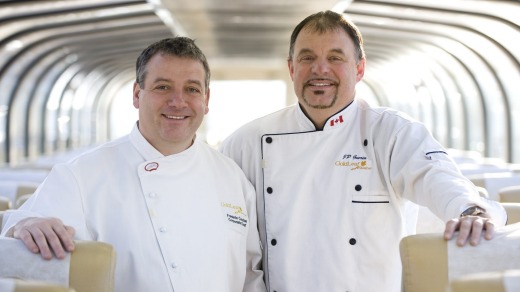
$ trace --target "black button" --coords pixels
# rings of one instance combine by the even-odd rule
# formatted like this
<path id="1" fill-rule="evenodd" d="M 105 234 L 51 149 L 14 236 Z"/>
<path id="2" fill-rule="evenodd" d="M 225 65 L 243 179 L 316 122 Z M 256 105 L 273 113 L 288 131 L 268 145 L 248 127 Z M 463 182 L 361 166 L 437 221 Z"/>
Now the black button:
<path id="1" fill-rule="evenodd" d="M 349 242 L 351 245 L 355 245 L 357 241 L 356 240 L 355 238 L 351 238 L 349 241 Z"/>
<path id="2" fill-rule="evenodd" d="M 368 142 L 366 138 L 363 143 L 364 146 L 367 146 L 368 144 Z"/>
<path id="3" fill-rule="evenodd" d="M 266 140 L 267 143 L 272 143 L 272 138 L 271 137 L 267 137 Z"/>
<path id="4" fill-rule="evenodd" d="M 272 239 L 271 242 L 271 243 L 274 247 L 277 243 L 277 240 L 276 239 Z"/>
<path id="5" fill-rule="evenodd" d="M 355 188 L 356 191 L 361 191 L 362 187 L 361 185 L 356 185 Z"/>
<path id="6" fill-rule="evenodd" d="M 270 187 L 269 187 L 265 190 L 267 190 L 267 193 L 271 194 L 273 191 L 274 190 Z"/>

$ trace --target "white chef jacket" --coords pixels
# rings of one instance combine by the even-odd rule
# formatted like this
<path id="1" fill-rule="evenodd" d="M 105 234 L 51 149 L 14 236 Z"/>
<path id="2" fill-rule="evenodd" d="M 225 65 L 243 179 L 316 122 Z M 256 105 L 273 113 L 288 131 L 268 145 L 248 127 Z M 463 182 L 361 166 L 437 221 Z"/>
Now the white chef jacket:
<path id="1" fill-rule="evenodd" d="M 114 245 L 117 255 L 115 285 L 115 291 L 173 291 L 177 292 L 240 291 L 266 291 L 261 269 L 261 253 L 256 221 L 254 189 L 236 164 L 231 160 L 197 139 L 190 148 L 178 154 L 164 156 L 148 143 L 135 126 L 130 135 L 108 143 L 65 164 L 56 165 L 37 191 L 19 210 L 8 214 L 4 232 L 21 219 L 29 216 L 56 217 L 76 229 L 76 239 L 102 241 Z"/>
<path id="2" fill-rule="evenodd" d="M 323 131 L 317 130 L 297 104 L 246 124 L 223 142 L 221 150 L 239 164 L 256 188 L 259 229 L 264 251 L 263 267 L 268 290 L 280 292 L 304 291 L 315 292 L 344 292 L 401 291 L 401 266 L 399 252 L 399 239 L 415 232 L 418 205 L 413 202 L 429 207 L 436 215 L 445 220 L 456 218 L 468 207 L 476 204 L 488 210 L 499 225 L 505 224 L 506 214 L 497 202 L 483 201 L 471 182 L 464 178 L 444 149 L 431 135 L 423 125 L 393 110 L 385 108 L 371 108 L 362 100 L 357 100 L 328 119 Z"/>

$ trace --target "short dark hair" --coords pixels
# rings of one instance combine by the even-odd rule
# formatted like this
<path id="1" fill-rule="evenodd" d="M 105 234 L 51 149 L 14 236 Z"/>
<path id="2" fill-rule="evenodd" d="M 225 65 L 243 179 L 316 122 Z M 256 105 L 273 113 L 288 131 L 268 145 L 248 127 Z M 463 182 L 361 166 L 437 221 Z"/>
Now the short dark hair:
<path id="1" fill-rule="evenodd" d="M 158 53 L 163 53 L 167 55 L 193 59 L 201 62 L 205 71 L 205 81 L 206 89 L 209 88 L 210 76 L 210 69 L 206 57 L 193 40 L 187 37 L 175 37 L 163 39 L 152 44 L 142 51 L 142 52 L 137 59 L 136 64 L 136 81 L 142 89 L 144 86 L 144 81 L 147 73 L 147 69 L 146 67 L 151 58 Z"/>
<path id="2" fill-rule="evenodd" d="M 349 35 L 353 42 L 356 52 L 357 62 L 366 57 L 363 46 L 363 39 L 359 30 L 355 24 L 345 18 L 341 14 L 328 10 L 326 11 L 322 11 L 311 15 L 307 17 L 297 25 L 293 31 L 290 39 L 289 60 L 292 59 L 294 52 L 294 45 L 297 37 L 302 29 L 307 29 L 313 32 L 323 33 L 341 28 Z"/>

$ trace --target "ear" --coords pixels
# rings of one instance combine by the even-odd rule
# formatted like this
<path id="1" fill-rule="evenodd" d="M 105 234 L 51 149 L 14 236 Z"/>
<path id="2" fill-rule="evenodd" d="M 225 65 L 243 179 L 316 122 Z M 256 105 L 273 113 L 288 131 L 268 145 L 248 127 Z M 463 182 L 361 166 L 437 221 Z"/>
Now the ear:
<path id="1" fill-rule="evenodd" d="M 133 89 L 133 104 L 136 109 L 139 109 L 139 97 L 141 89 L 138 83 L 136 82 L 134 82 Z"/>
<path id="2" fill-rule="evenodd" d="M 208 88 L 205 95 L 205 113 L 206 115 L 209 111 L 209 105 L 210 93 L 210 89 L 208 86 Z"/>
<path id="3" fill-rule="evenodd" d="M 288 60 L 287 60 L 290 76 L 292 81 L 294 81 L 294 77 L 293 79 L 294 73 L 294 67 L 292 59 L 288 58 Z"/>
<path id="4" fill-rule="evenodd" d="M 363 78 L 365 69 L 366 59 L 364 58 L 360 60 L 356 66 L 357 67 L 356 82 L 358 82 Z"/>

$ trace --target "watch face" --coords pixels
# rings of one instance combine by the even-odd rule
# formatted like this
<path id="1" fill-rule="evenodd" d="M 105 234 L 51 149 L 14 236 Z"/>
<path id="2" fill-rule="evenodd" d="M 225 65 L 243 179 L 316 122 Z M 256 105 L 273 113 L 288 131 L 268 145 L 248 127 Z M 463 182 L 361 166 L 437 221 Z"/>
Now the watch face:
<path id="1" fill-rule="evenodd" d="M 474 206 L 469 208 L 461 214 L 461 218 L 463 216 L 477 216 L 485 213 L 485 210 L 477 206 Z"/>

